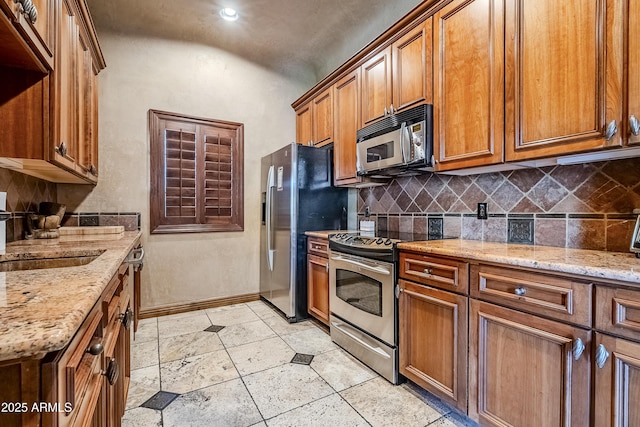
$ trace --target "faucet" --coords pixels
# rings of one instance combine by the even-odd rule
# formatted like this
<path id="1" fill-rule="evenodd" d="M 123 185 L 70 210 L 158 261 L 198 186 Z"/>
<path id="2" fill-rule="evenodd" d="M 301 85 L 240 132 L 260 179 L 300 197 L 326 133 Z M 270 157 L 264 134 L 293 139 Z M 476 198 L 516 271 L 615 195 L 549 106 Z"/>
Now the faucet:
<path id="1" fill-rule="evenodd" d="M 0 254 L 4 254 L 6 247 L 6 220 L 10 219 L 11 213 L 6 211 L 6 192 L 0 192 L 0 222 L 2 223 L 0 226 Z"/>

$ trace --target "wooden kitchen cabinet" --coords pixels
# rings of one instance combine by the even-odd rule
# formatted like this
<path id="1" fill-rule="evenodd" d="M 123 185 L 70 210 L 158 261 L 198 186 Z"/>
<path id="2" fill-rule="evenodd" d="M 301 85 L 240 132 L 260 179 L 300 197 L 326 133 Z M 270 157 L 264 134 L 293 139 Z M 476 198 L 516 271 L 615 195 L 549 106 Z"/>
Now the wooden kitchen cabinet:
<path id="1" fill-rule="evenodd" d="M 468 338 L 467 322 L 468 316 L 467 309 L 468 301 L 467 297 L 400 279 L 399 314 L 399 348 L 400 354 L 399 365 L 400 373 L 417 384 L 434 394 L 449 404 L 466 413 L 468 392 L 467 388 Z"/>
<path id="2" fill-rule="evenodd" d="M 308 311 L 311 315 L 327 325 L 329 325 L 329 281 L 328 240 L 314 237 L 309 237 L 307 243 L 307 281 Z"/>
<path id="3" fill-rule="evenodd" d="M 494 164 L 503 162 L 504 132 L 504 2 L 500 0 L 454 0 L 435 13 L 433 18 L 434 34 L 433 48 L 434 76 L 434 151 L 436 171 L 441 171 Z"/>
<path id="4" fill-rule="evenodd" d="M 628 9 L 624 15 L 628 21 L 627 26 L 623 26 L 628 30 L 625 35 L 627 49 L 626 53 L 628 68 L 626 72 L 627 92 L 625 93 L 626 107 L 626 111 L 624 116 L 627 130 L 625 134 L 629 145 L 636 145 L 640 144 L 640 46 L 640 40 L 637 36 L 637 30 L 640 26 L 640 0 L 628 0 L 627 5 Z"/>
<path id="5" fill-rule="evenodd" d="M 59 0 L 30 0 L 37 15 L 35 21 L 22 4 L 22 2 L 11 0 L 3 0 L 0 4 L 0 15 L 4 11 L 6 21 L 0 16 L 0 39 L 3 43 L 0 47 L 0 64 L 46 72 L 54 68 L 55 22 L 56 12 L 59 7 Z"/>
<path id="6" fill-rule="evenodd" d="M 315 97 L 309 102 L 300 107 L 296 111 L 296 141 L 300 144 L 321 147 L 333 142 L 334 123 L 333 110 L 333 87 L 329 87 Z"/>
<path id="7" fill-rule="evenodd" d="M 565 425 L 588 426 L 590 418 L 590 360 L 591 332 L 577 327 L 527 314 L 472 299 L 470 303 L 469 404 L 469 416 L 484 426 L 538 426 Z"/>
<path id="8" fill-rule="evenodd" d="M 334 86 L 334 182 L 335 186 L 352 184 L 358 182 L 356 166 L 356 156 L 357 130 L 359 129 L 360 117 L 360 70 L 356 69 L 337 81 Z"/>
<path id="9" fill-rule="evenodd" d="M 621 34 L 623 28 L 622 17 L 622 2 L 618 0 L 605 0 L 598 2 L 587 0 L 564 1 L 560 8 L 557 1 L 539 0 L 533 2 L 506 2 L 505 44 L 506 116 L 506 161 L 568 154 L 623 145 L 622 107 L 623 57 Z M 630 52 L 631 57 L 638 54 Z"/>
<path id="10" fill-rule="evenodd" d="M 311 101 L 296 109 L 296 142 L 303 145 L 309 145 L 312 141 L 313 137 L 312 134 L 312 106 Z"/>
<path id="11" fill-rule="evenodd" d="M 594 391 L 594 425 L 599 427 L 620 426 L 635 426 L 640 425 L 640 406 L 636 403 L 640 402 L 640 343 L 605 335 L 600 333 L 595 333 L 595 343 L 594 376 L 595 380 Z"/>
<path id="12" fill-rule="evenodd" d="M 366 126 L 388 115 L 392 102 L 392 72 L 391 47 L 388 47 L 383 50 L 365 62 L 361 67 L 361 118 L 359 128 Z"/>

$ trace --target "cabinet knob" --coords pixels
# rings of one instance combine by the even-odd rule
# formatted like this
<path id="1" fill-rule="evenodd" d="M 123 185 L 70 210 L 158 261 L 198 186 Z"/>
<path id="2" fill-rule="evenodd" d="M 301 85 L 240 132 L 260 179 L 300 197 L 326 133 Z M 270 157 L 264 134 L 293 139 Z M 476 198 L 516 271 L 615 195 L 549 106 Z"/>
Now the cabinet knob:
<path id="1" fill-rule="evenodd" d="M 384 116 L 386 117 L 388 114 L 388 110 L 386 106 L 384 108 Z"/>
<path id="2" fill-rule="evenodd" d="M 86 350 L 86 352 L 92 355 L 96 356 L 102 354 L 104 350 L 104 346 L 100 343 L 96 343 L 89 346 Z"/>
<path id="3" fill-rule="evenodd" d="M 524 296 L 526 293 L 526 288 L 522 287 L 519 287 L 514 290 L 514 294 L 518 296 Z"/>
<path id="4" fill-rule="evenodd" d="M 119 314 L 119 318 L 125 329 L 129 330 L 130 328 L 133 317 L 133 312 L 131 308 L 127 308 L 124 313 Z"/>
<path id="5" fill-rule="evenodd" d="M 580 338 L 577 338 L 574 343 L 573 350 L 573 356 L 575 361 L 579 360 L 585 349 L 586 348 L 583 342 Z"/>
<path id="6" fill-rule="evenodd" d="M 61 156 L 65 157 L 67 153 L 67 148 L 65 142 L 63 142 L 65 141 L 61 142 L 59 146 L 55 148 L 55 152 L 56 150 Z"/>
<path id="7" fill-rule="evenodd" d="M 631 133 L 635 136 L 638 136 L 640 133 L 640 121 L 633 115 L 631 115 L 629 119 L 629 124 Z"/>
<path id="8" fill-rule="evenodd" d="M 425 274 L 431 276 L 433 272 L 432 268 L 426 268 L 423 270 Z"/>
<path id="9" fill-rule="evenodd" d="M 605 132 L 605 137 L 607 141 L 610 141 L 617 132 L 618 130 L 616 120 L 612 120 L 607 126 Z"/>
<path id="10" fill-rule="evenodd" d="M 110 358 L 108 362 L 107 369 L 101 373 L 106 376 L 108 381 L 110 385 L 114 385 L 118 378 L 119 374 L 119 367 L 116 359 L 114 358 Z"/>
<path id="11" fill-rule="evenodd" d="M 96 165 L 91 164 L 88 170 L 91 174 L 97 177 L 98 175 L 97 170 L 95 166 Z"/>
<path id="12" fill-rule="evenodd" d="M 391 115 L 393 115 L 397 112 L 396 111 L 393 105 L 391 103 L 390 108 L 389 110 Z"/>
<path id="13" fill-rule="evenodd" d="M 599 344 L 596 350 L 596 364 L 598 368 L 602 369 L 608 358 L 609 358 L 610 354 L 606 349 L 603 344 Z"/>

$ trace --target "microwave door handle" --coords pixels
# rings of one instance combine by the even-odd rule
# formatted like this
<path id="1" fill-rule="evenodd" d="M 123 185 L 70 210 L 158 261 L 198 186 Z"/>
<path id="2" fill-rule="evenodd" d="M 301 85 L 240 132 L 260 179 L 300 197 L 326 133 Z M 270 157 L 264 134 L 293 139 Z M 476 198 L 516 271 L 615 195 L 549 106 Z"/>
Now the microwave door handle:
<path id="1" fill-rule="evenodd" d="M 400 143 L 402 159 L 402 163 L 405 164 L 407 163 L 407 157 L 405 147 L 405 138 L 406 122 L 402 122 L 400 132 Z"/>

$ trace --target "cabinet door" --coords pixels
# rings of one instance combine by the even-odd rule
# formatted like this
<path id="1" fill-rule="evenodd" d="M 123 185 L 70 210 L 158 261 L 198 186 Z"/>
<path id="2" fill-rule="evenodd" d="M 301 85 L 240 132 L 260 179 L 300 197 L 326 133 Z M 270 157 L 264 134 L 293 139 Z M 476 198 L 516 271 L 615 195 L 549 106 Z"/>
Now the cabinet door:
<path id="1" fill-rule="evenodd" d="M 309 102 L 300 107 L 296 111 L 296 142 L 300 144 L 306 145 L 310 145 L 313 139 L 312 134 L 312 118 L 311 103 Z"/>
<path id="2" fill-rule="evenodd" d="M 335 130 L 334 135 L 334 181 L 336 185 L 353 183 L 357 181 L 356 168 L 356 134 L 359 127 L 359 117 L 360 107 L 359 103 L 360 83 L 360 77 L 359 70 L 355 70 L 341 79 L 335 84 L 334 95 L 335 100 L 334 117 Z"/>
<path id="3" fill-rule="evenodd" d="M 56 69 L 53 74 L 55 82 L 51 97 L 52 101 L 51 113 L 54 118 L 53 134 L 51 152 L 52 159 L 58 164 L 75 171 L 78 155 L 78 146 L 77 142 L 78 132 L 77 126 L 78 120 L 77 89 L 76 85 L 78 81 L 76 62 L 78 58 L 79 29 L 70 0 L 62 0 L 62 4 L 60 16 L 60 30 Z"/>
<path id="4" fill-rule="evenodd" d="M 406 34 L 392 45 L 392 67 L 393 85 L 392 90 L 393 106 L 398 110 L 402 110 L 424 102 L 432 104 L 432 17 L 427 21 Z"/>
<path id="5" fill-rule="evenodd" d="M 640 144 L 640 114 L 640 40 L 637 34 L 637 29 L 640 28 L 640 0 L 629 0 L 628 5 L 628 10 L 626 14 L 629 20 L 627 37 L 628 49 L 628 69 L 627 73 L 628 87 L 628 92 L 627 96 L 628 102 L 628 113 L 626 116 L 630 122 L 630 130 L 628 134 L 628 144 Z"/>
<path id="6" fill-rule="evenodd" d="M 333 87 L 328 88 L 328 89 L 316 96 L 312 102 L 313 108 L 312 120 L 313 134 L 313 146 L 323 146 L 328 144 L 333 141 L 334 124 L 333 123 Z"/>
<path id="7" fill-rule="evenodd" d="M 78 135 L 78 171 L 91 180 L 97 180 L 97 89 L 97 76 L 94 70 L 93 61 L 89 46 L 84 36 L 81 34 L 77 44 L 77 70 L 78 80 L 77 89 L 78 121 L 77 125 Z"/>
<path id="8" fill-rule="evenodd" d="M 617 426 L 640 426 L 640 408 L 637 403 L 640 402 L 640 344 L 618 338 L 611 337 L 596 333 L 596 348 L 594 364 L 595 374 L 595 419 L 594 425 L 600 427 Z"/>
<path id="9" fill-rule="evenodd" d="M 326 324 L 329 325 L 329 280 L 328 259 L 312 255 L 307 256 L 308 261 L 307 265 L 308 271 L 307 289 L 308 295 L 308 309 L 309 313 Z"/>
<path id="10" fill-rule="evenodd" d="M 469 416 L 485 426 L 589 426 L 590 376 L 590 331 L 471 299 L 469 374 L 470 391 Z"/>
<path id="11" fill-rule="evenodd" d="M 579 0 L 559 3 L 552 0 L 506 2 L 506 53 L 505 57 L 506 81 L 506 160 L 517 160 L 567 154 L 594 149 L 622 145 L 622 114 L 622 56 L 621 45 L 613 33 L 622 29 L 622 22 L 616 18 L 619 0 Z M 615 122 L 620 130 L 608 140 L 605 136 L 607 125 Z"/>
<path id="12" fill-rule="evenodd" d="M 387 115 L 390 111 L 392 100 L 392 90 L 391 47 L 388 47 L 367 61 L 361 66 L 362 80 L 362 91 L 361 95 L 362 105 L 362 116 L 361 121 L 363 127 Z"/>
<path id="13" fill-rule="evenodd" d="M 399 311 L 400 325 L 399 329 L 400 373 L 465 413 L 467 409 L 467 355 L 468 351 L 467 324 L 467 297 L 401 280 L 398 285 L 402 291 L 399 298 Z"/>
<path id="14" fill-rule="evenodd" d="M 504 31 L 503 0 L 454 0 L 434 15 L 434 152 L 437 170 L 446 170 L 499 163 L 503 161 L 504 131 L 504 78 L 503 74 L 504 58 Z"/>

